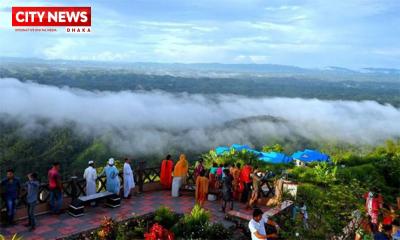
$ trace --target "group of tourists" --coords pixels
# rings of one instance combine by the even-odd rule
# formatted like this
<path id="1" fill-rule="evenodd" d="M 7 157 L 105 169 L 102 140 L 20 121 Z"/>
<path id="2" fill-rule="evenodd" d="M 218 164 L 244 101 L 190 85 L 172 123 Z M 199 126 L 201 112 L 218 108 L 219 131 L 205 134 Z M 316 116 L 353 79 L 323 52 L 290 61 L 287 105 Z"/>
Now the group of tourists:
<path id="1" fill-rule="evenodd" d="M 106 191 L 107 191 L 120 195 L 121 185 L 119 175 L 119 171 L 115 165 L 115 160 L 111 157 L 102 171 L 98 176 L 93 160 L 88 161 L 88 166 L 84 171 L 83 177 L 86 182 L 86 196 L 96 194 L 98 189 L 96 182 L 99 176 L 106 176 Z M 20 179 L 14 175 L 14 169 L 8 169 L 6 177 L 1 182 L 1 196 L 6 204 L 7 217 L 5 226 L 15 225 L 14 217 L 15 217 L 17 201 L 21 193 L 22 188 Z M 60 162 L 54 162 L 51 168 L 48 172 L 48 186 L 50 211 L 54 214 L 60 214 L 63 204 L 63 191 L 62 178 L 60 172 Z M 38 203 L 38 197 L 40 185 L 37 173 L 29 173 L 27 176 L 27 181 L 24 183 L 26 191 L 26 197 L 28 220 L 28 224 L 25 225 L 32 231 L 36 228 L 35 211 L 35 207 Z M 131 196 L 132 189 L 135 189 L 134 173 L 130 164 L 130 159 L 126 158 L 123 167 L 123 198 L 130 198 Z"/>
<path id="2" fill-rule="evenodd" d="M 240 163 L 230 165 L 213 163 L 213 166 L 208 170 L 204 165 L 203 159 L 199 158 L 194 170 L 195 188 L 195 195 L 196 203 L 202 207 L 210 194 L 220 195 L 221 199 L 221 211 L 225 213 L 226 207 L 233 211 L 234 203 L 234 199 L 246 204 L 246 208 L 253 207 L 253 217 L 249 222 L 249 228 L 252 239 L 275 239 L 279 230 L 278 224 L 264 216 L 262 210 L 256 207 L 257 200 L 260 196 L 261 184 L 261 180 L 264 175 L 257 167 L 253 167 L 246 163 L 242 168 Z M 174 198 L 179 196 L 179 190 L 186 182 L 189 165 L 184 154 L 181 154 L 179 160 L 175 166 L 169 155 L 162 161 L 160 175 L 160 182 L 164 189 L 171 189 L 171 194 Z M 265 225 L 272 225 L 272 231 L 266 231 Z"/>
<path id="3" fill-rule="evenodd" d="M 261 181 L 263 174 L 257 167 L 253 167 L 246 163 L 242 168 L 240 163 L 234 164 L 220 164 L 214 163 L 210 169 L 205 168 L 203 159 L 200 158 L 197 162 L 194 169 L 195 191 L 196 204 L 197 202 L 201 207 L 208 198 L 209 194 L 213 195 L 220 196 L 222 200 L 221 211 L 225 212 L 226 208 L 233 209 L 234 203 L 234 199 L 246 204 L 246 208 L 254 208 L 260 196 L 261 186 Z M 175 166 L 169 155 L 162 161 L 160 175 L 160 182 L 164 189 L 171 189 L 171 195 L 178 198 L 180 188 L 186 184 L 186 179 L 188 175 L 189 164 L 184 154 L 181 154 L 178 161 Z"/>
<path id="4" fill-rule="evenodd" d="M 119 171 L 115 164 L 115 160 L 112 158 L 110 158 L 107 163 L 103 170 L 98 176 L 106 176 L 106 191 L 119 195 L 121 190 L 121 182 L 119 176 Z M 135 189 L 134 173 L 131 166 L 131 161 L 129 158 L 125 158 L 123 168 L 123 192 L 122 194 L 123 198 L 127 199 L 131 198 L 132 189 Z M 96 181 L 98 177 L 97 171 L 94 167 L 94 161 L 92 160 L 88 162 L 88 166 L 85 170 L 83 177 L 86 181 L 86 195 L 89 196 L 97 193 L 97 186 Z"/>
<path id="5" fill-rule="evenodd" d="M 5 226 L 15 225 L 14 217 L 16 212 L 17 199 L 20 195 L 21 187 L 21 182 L 19 178 L 15 177 L 14 170 L 9 168 L 6 172 L 6 176 L 1 182 L 1 196 L 3 200 L 6 203 L 7 217 Z M 37 198 L 39 190 L 40 184 L 36 173 L 29 173 L 27 176 L 27 180 L 24 184 L 27 191 L 26 200 L 27 205 L 28 223 L 26 226 L 31 230 L 35 230 L 36 224 L 34 213 L 35 206 L 37 203 Z"/>
<path id="6" fill-rule="evenodd" d="M 202 207 L 208 199 L 213 200 L 210 196 L 221 197 L 221 211 L 225 212 L 227 208 L 233 209 L 235 200 L 244 203 L 247 209 L 253 208 L 253 217 L 249 224 L 249 228 L 253 239 L 269 239 L 275 237 L 277 232 L 266 233 L 265 224 L 272 225 L 277 231 L 280 227 L 274 222 L 262 216 L 262 211 L 256 206 L 261 193 L 261 187 L 268 173 L 261 172 L 257 167 L 246 164 L 242 167 L 240 163 L 232 164 L 221 164 L 213 163 L 211 168 L 207 169 L 202 158 L 197 161 L 194 169 L 195 191 L 195 201 Z M 400 224 L 392 206 L 384 203 L 381 194 L 375 189 L 363 195 L 366 203 L 365 207 L 368 217 L 361 222 L 361 227 L 356 236 L 356 240 L 373 239 L 400 239 Z M 28 173 L 26 182 L 22 184 L 19 178 L 15 177 L 13 169 L 8 169 L 6 177 L 1 182 L 1 196 L 6 204 L 7 216 L 7 225 L 15 225 L 14 219 L 17 202 L 23 185 L 26 192 L 26 197 L 28 220 L 27 226 L 30 230 L 34 230 L 36 226 L 35 213 L 35 207 L 38 202 L 40 184 L 36 173 Z M 86 182 L 86 195 L 89 196 L 97 193 L 98 189 L 97 180 L 99 176 L 106 176 L 106 191 L 129 198 L 133 189 L 135 189 L 135 178 L 130 159 L 126 158 L 123 167 L 123 191 L 121 195 L 121 183 L 118 169 L 115 165 L 115 160 L 110 158 L 101 173 L 97 174 L 94 160 L 88 161 L 88 167 L 84 170 L 83 177 Z M 171 197 L 179 197 L 181 188 L 187 184 L 187 180 L 189 168 L 189 163 L 185 155 L 181 154 L 175 165 L 169 154 L 161 163 L 160 176 L 160 183 L 164 189 L 171 189 Z M 53 214 L 60 214 L 63 203 L 63 186 L 60 171 L 60 164 L 56 161 L 48 172 L 48 185 L 50 209 Z M 293 218 L 298 213 L 303 215 L 304 228 L 308 229 L 306 204 L 302 203 L 294 207 Z"/>
<path id="7" fill-rule="evenodd" d="M 400 225 L 399 216 L 396 215 L 396 212 L 393 206 L 384 202 L 384 200 L 378 189 L 375 188 L 370 191 L 364 194 L 363 197 L 365 200 L 365 209 L 368 216 L 361 221 L 360 227 L 356 234 L 356 240 L 372 239 L 381 240 L 400 240 Z"/>

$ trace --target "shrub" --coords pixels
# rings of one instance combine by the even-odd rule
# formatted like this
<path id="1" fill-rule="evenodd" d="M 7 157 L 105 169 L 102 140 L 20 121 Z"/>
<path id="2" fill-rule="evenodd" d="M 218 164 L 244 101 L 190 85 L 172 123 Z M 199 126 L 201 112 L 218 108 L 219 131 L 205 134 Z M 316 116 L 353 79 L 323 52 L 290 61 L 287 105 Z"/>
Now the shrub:
<path id="1" fill-rule="evenodd" d="M 296 177 L 295 178 L 299 181 L 309 183 L 325 185 L 332 183 L 336 181 L 336 177 L 337 167 L 335 166 L 330 165 L 326 163 L 319 163 L 312 166 L 304 167 L 296 167 L 289 172 Z"/>
<path id="2" fill-rule="evenodd" d="M 383 184 L 385 180 L 384 179 L 378 171 L 378 169 L 372 164 L 363 164 L 363 165 L 341 168 L 338 169 L 338 179 L 343 183 L 347 183 L 355 179 L 364 184 L 365 186 L 370 187 L 374 186 L 381 187 L 381 183 Z"/>
<path id="3" fill-rule="evenodd" d="M 254 153 L 246 151 L 247 150 L 238 151 L 234 151 L 232 148 L 231 151 L 218 156 L 213 150 L 209 151 L 209 153 L 203 154 L 202 157 L 204 160 L 205 167 L 208 168 L 212 167 L 213 162 L 215 162 L 219 164 L 223 163 L 226 164 L 230 164 L 241 163 L 242 165 L 246 164 L 244 163 L 253 164 L 257 162 L 258 165 L 264 164 L 263 163 L 259 161 L 257 157 Z"/>
<path id="4" fill-rule="evenodd" d="M 209 223 L 210 213 L 198 205 L 195 205 L 190 214 L 185 214 L 183 218 L 172 228 L 172 232 L 173 231 L 177 237 L 182 237 L 185 239 L 207 239 L 207 227 Z"/>
<path id="5" fill-rule="evenodd" d="M 337 185 L 333 184 L 322 187 L 311 184 L 303 184 L 298 187 L 297 199 L 297 203 L 302 202 L 306 204 L 309 217 L 308 221 L 309 229 L 305 229 L 301 227 L 302 225 L 297 219 L 288 221 L 283 224 L 289 230 L 283 234 L 285 234 L 285 239 L 292 239 L 296 238 L 293 234 L 297 231 L 303 239 L 325 239 L 341 233 L 344 226 L 348 224 L 352 218 L 352 214 L 355 210 L 363 208 L 363 201 L 360 197 L 365 191 L 358 182 L 353 180 L 346 185 Z"/>
<path id="6" fill-rule="evenodd" d="M 160 206 L 155 212 L 155 216 L 154 220 L 159 223 L 166 228 L 169 229 L 178 221 L 178 216 L 169 208 L 165 206 Z"/>
<path id="7" fill-rule="evenodd" d="M 208 239 L 232 239 L 232 232 L 227 229 L 220 223 L 215 223 L 217 224 L 209 224 L 207 227 L 207 235 Z"/>

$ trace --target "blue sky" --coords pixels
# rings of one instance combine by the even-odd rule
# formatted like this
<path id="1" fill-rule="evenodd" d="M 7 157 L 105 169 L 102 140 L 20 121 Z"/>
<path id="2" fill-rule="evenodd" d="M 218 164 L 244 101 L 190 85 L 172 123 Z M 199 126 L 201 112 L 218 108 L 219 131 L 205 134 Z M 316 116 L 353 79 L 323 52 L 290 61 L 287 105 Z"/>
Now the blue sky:
<path id="1" fill-rule="evenodd" d="M 351 68 L 374 67 L 387 67 L 400 68 L 400 0 L 394 0 L 199 0 L 195 1 L 183 0 L 157 0 L 73 1 L 58 1 L 2 0 L 0 5 L 0 56 L 29 57 L 51 59 L 90 60 L 142 62 L 176 62 L 265 63 L 295 65 L 305 67 L 343 66 Z M 15 32 L 11 26 L 11 6 L 22 6 L 79 5 L 92 5 L 92 34 L 69 34 L 60 29 L 58 33 L 25 33 Z"/>

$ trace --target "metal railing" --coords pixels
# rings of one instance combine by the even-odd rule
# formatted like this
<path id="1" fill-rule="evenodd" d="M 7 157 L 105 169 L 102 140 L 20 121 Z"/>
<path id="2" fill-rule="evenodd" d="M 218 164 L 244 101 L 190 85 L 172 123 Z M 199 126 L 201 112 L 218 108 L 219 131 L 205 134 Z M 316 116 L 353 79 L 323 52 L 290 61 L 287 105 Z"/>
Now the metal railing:
<path id="1" fill-rule="evenodd" d="M 144 167 L 144 164 L 140 164 L 134 171 L 135 180 L 136 184 L 139 189 L 139 192 L 143 192 L 143 186 L 146 184 L 155 183 L 159 182 L 160 171 L 160 167 Z M 86 179 L 80 178 L 74 176 L 69 179 L 62 182 L 63 189 L 62 190 L 63 196 L 68 198 L 75 199 L 81 196 L 85 195 L 86 185 Z M 44 203 L 48 202 L 50 198 L 50 194 L 49 187 L 48 183 L 42 183 L 39 188 L 38 195 L 38 203 Z M 96 181 L 97 191 L 98 192 L 106 191 L 106 176 L 99 176 Z M 20 195 L 17 202 L 17 208 L 26 206 L 26 195 L 27 195 L 25 187 L 21 186 L 22 187 Z M 187 181 L 187 184 L 191 185 L 195 185 L 194 174 L 194 169 L 189 169 Z M 119 176 L 121 183 L 121 188 L 123 184 L 123 173 L 121 172 Z M 4 202 L 0 205 L 4 208 Z"/>

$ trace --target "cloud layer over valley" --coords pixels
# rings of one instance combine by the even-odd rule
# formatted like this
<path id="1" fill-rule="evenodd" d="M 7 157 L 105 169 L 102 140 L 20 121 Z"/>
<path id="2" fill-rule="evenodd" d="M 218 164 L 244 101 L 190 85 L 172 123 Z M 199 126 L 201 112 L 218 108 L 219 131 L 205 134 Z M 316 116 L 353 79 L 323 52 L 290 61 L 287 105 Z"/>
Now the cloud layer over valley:
<path id="1" fill-rule="evenodd" d="M 312 140 L 333 140 L 356 144 L 375 144 L 387 139 L 400 137 L 400 110 L 388 105 L 382 105 L 372 101 L 355 102 L 351 101 L 329 101 L 314 99 L 286 98 L 250 98 L 228 95 L 206 95 L 174 94 L 156 91 L 148 92 L 133 92 L 129 91 L 115 92 L 88 91 L 66 87 L 62 88 L 21 81 L 14 79 L 0 79 L 0 115 L 19 120 L 23 125 L 26 133 L 55 126 L 60 126 L 66 123 L 73 123 L 78 133 L 88 136 L 103 137 L 107 139 L 113 148 L 123 153 L 138 154 L 164 153 L 177 146 L 186 151 L 202 151 L 220 145 L 226 145 L 234 143 L 255 144 L 271 139 L 280 139 L 298 136 Z M 48 120 L 46 126 L 39 122 L 44 119 Z"/>

